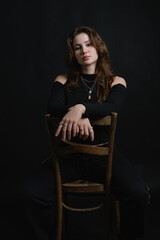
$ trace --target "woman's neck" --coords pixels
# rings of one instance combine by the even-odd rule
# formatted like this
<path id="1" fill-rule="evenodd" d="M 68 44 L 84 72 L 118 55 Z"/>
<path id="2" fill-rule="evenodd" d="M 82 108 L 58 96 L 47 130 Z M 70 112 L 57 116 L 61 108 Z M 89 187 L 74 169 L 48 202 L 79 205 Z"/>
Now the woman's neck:
<path id="1" fill-rule="evenodd" d="M 81 77 L 85 80 L 92 81 L 94 81 L 96 77 L 96 74 L 87 74 L 81 73 Z"/>
<path id="2" fill-rule="evenodd" d="M 95 74 L 95 67 L 91 66 L 86 65 L 88 66 L 83 66 L 82 69 L 81 73 L 84 74 Z"/>

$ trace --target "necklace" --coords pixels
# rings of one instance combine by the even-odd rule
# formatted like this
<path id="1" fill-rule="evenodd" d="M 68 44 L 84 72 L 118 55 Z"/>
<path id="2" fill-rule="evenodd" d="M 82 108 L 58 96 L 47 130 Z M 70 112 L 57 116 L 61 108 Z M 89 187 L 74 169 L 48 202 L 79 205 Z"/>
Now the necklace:
<path id="1" fill-rule="evenodd" d="M 82 77 L 81 78 L 81 79 L 88 93 L 88 99 L 89 101 L 91 99 L 91 95 L 94 88 L 96 84 L 96 81 L 94 81 L 93 85 L 90 87 L 88 86 L 86 82 L 91 82 L 89 81 L 88 81 Z M 88 92 L 88 90 L 89 90 L 89 91 Z"/>

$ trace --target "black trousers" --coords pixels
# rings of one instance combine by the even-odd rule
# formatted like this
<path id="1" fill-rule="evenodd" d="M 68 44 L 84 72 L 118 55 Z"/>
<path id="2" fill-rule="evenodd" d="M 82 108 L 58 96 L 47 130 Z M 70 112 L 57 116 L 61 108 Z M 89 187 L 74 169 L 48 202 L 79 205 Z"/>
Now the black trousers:
<path id="1" fill-rule="evenodd" d="M 146 186 L 140 177 L 137 175 L 135 170 L 131 163 L 119 153 L 119 151 L 115 148 L 114 150 L 111 189 L 116 199 L 120 200 L 121 223 L 119 239 L 128 240 L 136 239 L 138 237 L 143 237 L 144 231 L 144 210 L 148 203 L 148 198 L 149 194 Z M 25 184 L 25 194 L 26 230 L 24 239 L 45 240 L 51 240 L 51 236 L 55 236 L 56 240 L 56 190 L 55 177 L 51 162 L 49 161 L 41 164 Z M 62 176 L 62 182 L 64 182 L 81 178 L 102 182 L 105 182 L 106 164 L 106 158 L 104 157 L 93 156 L 84 154 L 76 154 L 76 155 L 61 159 L 60 163 Z"/>

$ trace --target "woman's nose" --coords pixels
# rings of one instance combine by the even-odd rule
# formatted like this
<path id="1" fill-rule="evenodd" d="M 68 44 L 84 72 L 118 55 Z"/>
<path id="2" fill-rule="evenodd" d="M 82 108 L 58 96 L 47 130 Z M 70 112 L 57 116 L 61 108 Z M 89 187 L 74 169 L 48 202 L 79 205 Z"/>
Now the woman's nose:
<path id="1" fill-rule="evenodd" d="M 82 49 L 83 54 L 87 52 L 87 50 L 86 46 L 83 46 Z"/>

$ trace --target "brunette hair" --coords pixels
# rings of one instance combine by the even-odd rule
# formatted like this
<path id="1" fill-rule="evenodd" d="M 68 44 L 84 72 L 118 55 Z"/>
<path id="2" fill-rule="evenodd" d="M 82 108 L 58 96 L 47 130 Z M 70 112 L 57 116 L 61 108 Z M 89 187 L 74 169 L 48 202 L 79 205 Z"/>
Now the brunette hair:
<path id="1" fill-rule="evenodd" d="M 108 96 L 109 92 L 111 88 L 111 84 L 114 80 L 115 74 L 112 73 L 110 63 L 110 59 L 109 55 L 108 50 L 104 42 L 97 32 L 93 29 L 89 27 L 85 26 L 79 26 L 72 30 L 67 39 L 67 48 L 66 57 L 65 61 L 69 71 L 69 77 L 68 90 L 70 90 L 72 86 L 77 86 L 81 71 L 81 67 L 79 63 L 78 63 L 74 54 L 73 43 L 74 37 L 79 34 L 81 33 L 85 33 L 89 36 L 91 43 L 95 48 L 97 52 L 98 56 L 95 73 L 96 73 L 97 91 L 98 102 L 102 102 L 106 100 Z"/>

